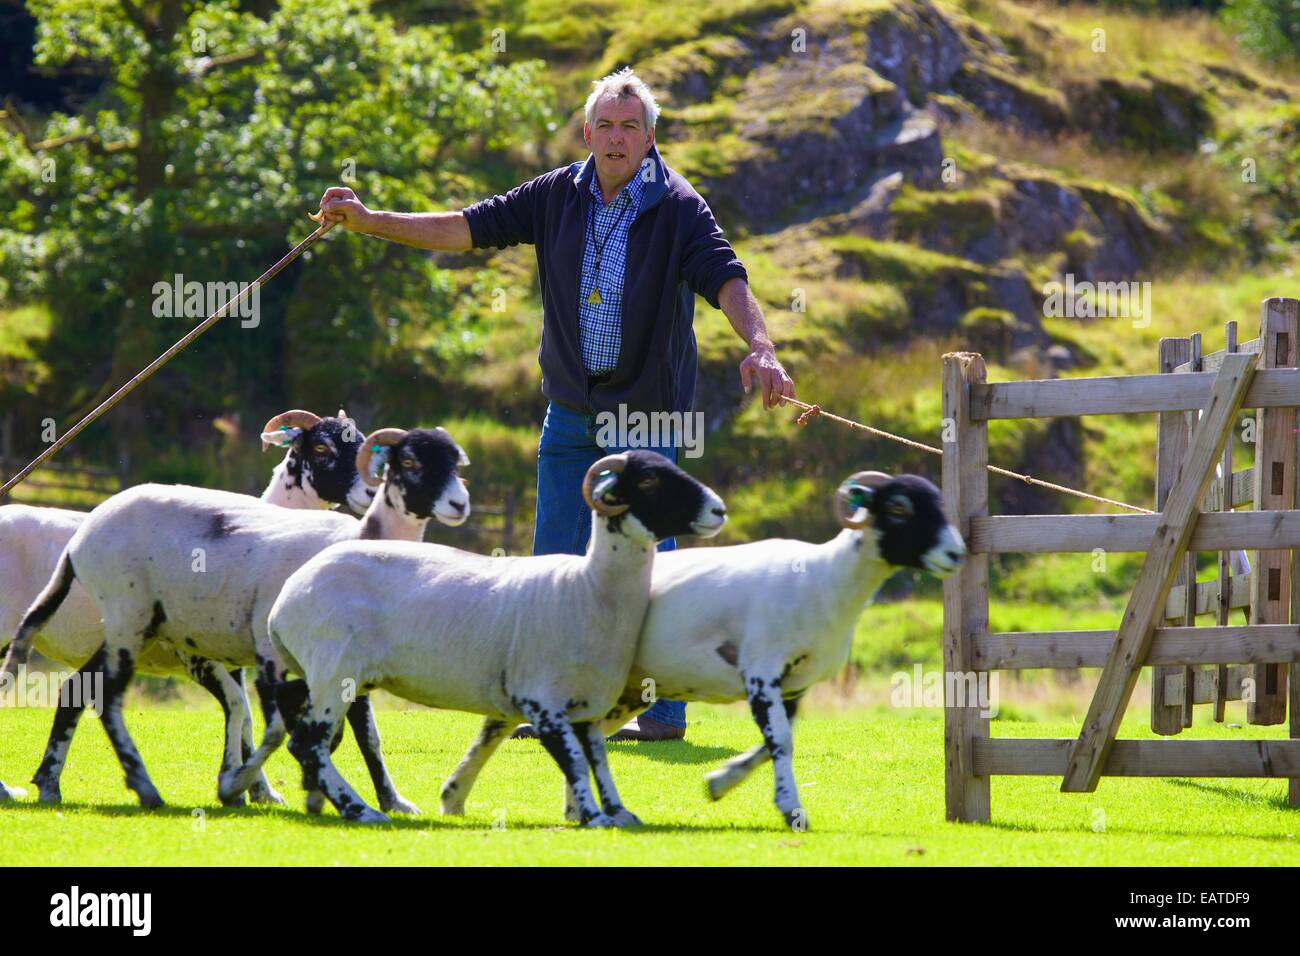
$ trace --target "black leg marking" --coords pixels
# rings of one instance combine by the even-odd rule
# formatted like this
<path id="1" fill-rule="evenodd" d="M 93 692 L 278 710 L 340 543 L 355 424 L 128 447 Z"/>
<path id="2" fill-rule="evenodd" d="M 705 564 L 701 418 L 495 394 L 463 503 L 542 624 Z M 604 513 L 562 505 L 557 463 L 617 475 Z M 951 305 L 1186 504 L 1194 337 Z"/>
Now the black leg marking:
<path id="1" fill-rule="evenodd" d="M 136 793 L 142 806 L 149 807 L 159 807 L 163 805 L 163 801 L 151 781 L 123 720 L 122 705 L 125 693 L 134 672 L 134 657 L 128 648 L 118 648 L 116 666 L 107 667 L 104 684 L 105 696 L 104 713 L 102 722 L 125 774 L 127 786 Z M 160 620 L 161 606 L 156 604 L 154 629 Z"/>
<path id="2" fill-rule="evenodd" d="M 309 791 L 322 791 L 345 819 L 366 822 L 384 822 L 387 818 L 368 807 L 337 772 L 329 758 L 327 742 L 335 732 L 337 722 L 330 723 L 308 715 L 299 721 L 290 738 L 289 749 L 302 766 L 304 785 Z"/>
<path id="3" fill-rule="evenodd" d="M 418 807 L 403 798 L 398 792 L 390 776 L 382 755 L 382 745 L 369 696 L 363 694 L 350 704 L 347 713 L 347 720 L 352 729 L 375 788 L 380 807 L 384 812 L 419 813 Z M 336 738 L 341 737 L 341 724 Z"/>
<path id="4" fill-rule="evenodd" d="M 80 694 L 74 695 L 68 693 L 71 689 L 66 682 L 59 695 L 59 701 L 43 759 L 32 780 L 39 790 L 39 797 L 42 802 L 61 803 L 60 778 L 69 747 L 86 702 Z M 80 680 L 83 676 L 103 671 L 107 660 L 105 649 L 103 644 L 71 680 Z M 70 704 L 74 698 L 82 700 L 78 707 Z"/>

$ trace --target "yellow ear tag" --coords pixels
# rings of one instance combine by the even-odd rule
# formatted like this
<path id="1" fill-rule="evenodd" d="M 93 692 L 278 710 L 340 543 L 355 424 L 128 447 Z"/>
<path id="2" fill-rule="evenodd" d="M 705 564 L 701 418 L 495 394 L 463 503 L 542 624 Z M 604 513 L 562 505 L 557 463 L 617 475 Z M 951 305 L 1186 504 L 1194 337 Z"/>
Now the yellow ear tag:
<path id="1" fill-rule="evenodd" d="M 602 300 L 598 290 L 594 287 L 587 299 L 588 303 L 592 305 L 597 305 L 601 304 Z"/>

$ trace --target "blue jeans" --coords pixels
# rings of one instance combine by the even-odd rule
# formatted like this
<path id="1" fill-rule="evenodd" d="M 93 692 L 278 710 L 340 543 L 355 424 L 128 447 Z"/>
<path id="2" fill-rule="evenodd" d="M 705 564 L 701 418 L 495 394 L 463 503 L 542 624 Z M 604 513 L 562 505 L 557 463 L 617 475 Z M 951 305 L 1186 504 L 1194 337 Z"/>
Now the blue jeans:
<path id="1" fill-rule="evenodd" d="M 537 555 L 565 553 L 579 555 L 585 554 L 591 533 L 591 513 L 582 498 L 581 487 L 587 470 L 599 457 L 628 450 L 624 447 L 600 448 L 595 439 L 597 424 L 594 416 L 587 416 L 551 402 L 548 408 L 539 445 L 536 520 L 533 553 Z M 684 702 L 659 699 L 644 713 L 648 717 L 676 727 L 686 728 L 686 706 Z M 651 446 L 649 450 L 657 451 L 675 462 L 678 449 Z M 675 539 L 668 539 L 657 545 L 660 552 L 675 550 Z"/>

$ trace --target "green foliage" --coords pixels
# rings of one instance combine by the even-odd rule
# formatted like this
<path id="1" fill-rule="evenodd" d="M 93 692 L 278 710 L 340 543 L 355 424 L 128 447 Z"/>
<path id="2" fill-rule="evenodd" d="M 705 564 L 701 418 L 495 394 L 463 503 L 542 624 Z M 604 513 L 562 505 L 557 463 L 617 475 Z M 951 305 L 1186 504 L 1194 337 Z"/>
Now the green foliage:
<path id="1" fill-rule="evenodd" d="M 1000 207 L 998 189 L 937 191 L 923 191 L 908 185 L 901 190 L 891 206 L 891 212 L 896 218 L 896 229 L 901 238 L 927 237 L 931 242 L 943 242 L 945 247 L 960 249 L 973 240 L 988 236 L 997 226 Z"/>
<path id="2" fill-rule="evenodd" d="M 49 372 L 48 365 L 39 358 L 38 352 L 49 337 L 52 318 L 47 308 L 34 305 L 29 307 L 0 311 L 0 406 L 11 408 L 20 401 L 30 398 L 47 379 Z"/>
<path id="3" fill-rule="evenodd" d="M 83 380 L 80 392 L 46 400 L 63 410 L 89 398 L 95 386 L 74 372 L 112 357 L 111 384 L 128 377 L 196 320 L 157 317 L 155 285 L 181 273 L 187 281 L 249 281 L 312 227 L 305 217 L 326 187 L 348 183 L 372 208 L 430 209 L 462 204 L 490 189 L 482 156 L 533 141 L 551 115 L 538 61 L 500 61 L 488 49 L 456 53 L 446 32 L 433 26 L 401 28 L 360 0 L 285 0 L 263 21 L 235 3 L 170 0 L 144 6 L 40 0 L 31 5 L 38 22 L 37 62 L 50 68 L 89 63 L 109 76 L 103 91 L 78 114 L 52 114 L 28 140 L 9 129 L 0 135 L 0 173 L 11 186 L 0 197 L 0 276 L 10 297 L 47 300 L 63 350 L 46 357 L 60 376 Z M 300 266 L 263 292 L 257 329 L 224 321 L 151 384 L 153 402 L 175 428 L 193 408 L 267 407 L 283 401 L 278 369 L 297 367 L 295 404 L 331 403 L 346 377 L 349 392 L 402 376 L 429 377 L 466 354 L 467 312 L 447 276 L 429 257 L 340 232 L 321 245 L 307 272 Z M 208 387 L 200 399 L 186 379 L 201 369 Z M 394 408 L 402 404 L 395 389 L 383 397 Z"/>
<path id="4" fill-rule="evenodd" d="M 1294 58 L 1300 55 L 1300 19 L 1292 0 L 1227 0 L 1222 15 L 1226 23 L 1239 34 L 1241 41 L 1246 47 L 1268 59 Z"/>

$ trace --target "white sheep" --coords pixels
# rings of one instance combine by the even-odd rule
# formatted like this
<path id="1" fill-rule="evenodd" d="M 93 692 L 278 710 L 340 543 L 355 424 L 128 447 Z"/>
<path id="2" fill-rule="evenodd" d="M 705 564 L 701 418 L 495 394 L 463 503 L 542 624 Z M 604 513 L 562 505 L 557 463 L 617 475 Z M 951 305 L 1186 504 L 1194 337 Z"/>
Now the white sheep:
<path id="1" fill-rule="evenodd" d="M 592 465 L 583 481 L 583 496 L 593 512 L 593 534 L 585 556 L 483 557 L 446 547 L 395 542 L 351 542 L 326 549 L 289 577 L 271 613 L 270 632 L 290 668 L 305 678 L 308 702 L 291 733 L 290 750 L 301 763 L 311 809 L 319 809 L 323 793 L 346 819 L 380 823 L 388 818 L 368 807 L 332 765 L 328 749 L 347 707 L 346 688 L 380 688 L 429 706 L 487 714 L 489 727 L 509 728 L 522 719 L 530 720 L 575 794 L 579 820 L 590 827 L 639 823 L 622 804 L 609 771 L 599 721 L 614 706 L 623 689 L 648 599 L 655 542 L 675 535 L 715 535 L 725 522 L 725 508 L 717 495 L 656 452 L 632 451 L 603 458 Z M 601 806 L 593 799 L 588 773 L 595 774 Z"/>
<path id="2" fill-rule="evenodd" d="M 181 486 L 143 485 L 118 494 L 93 511 L 69 542 L 48 585 L 24 616 L 5 663 L 5 672 L 26 663 L 34 635 L 58 609 L 76 579 L 101 611 L 105 641 L 81 672 L 104 672 L 103 722 L 126 773 L 127 783 L 146 807 L 162 804 L 122 720 L 122 696 L 141 651 L 156 641 L 234 668 L 256 663 L 259 695 L 270 726 L 281 720 L 274 696 L 285 672 L 266 635 L 266 618 L 285 578 L 309 558 L 332 543 L 359 538 L 401 538 L 418 542 L 431 515 L 448 525 L 460 525 L 469 515 L 469 498 L 457 471 L 468 459 L 446 431 L 383 429 L 365 438 L 355 464 L 365 482 L 379 485 L 369 468 L 377 456 L 388 460 L 387 477 L 360 522 L 332 511 L 288 511 L 245 495 Z M 61 701 L 37 783 L 53 794 L 81 708 Z M 234 799 L 230 788 L 243 756 L 236 747 L 228 749 L 218 790 L 223 800 Z M 358 700 L 353 724 L 360 738 L 375 735 L 368 700 Z M 401 809 L 406 806 L 385 776 L 380 801 Z"/>
<path id="3" fill-rule="evenodd" d="M 274 446 L 287 448 L 260 500 L 299 511 L 345 504 L 362 514 L 374 493 L 356 472 L 356 456 L 362 437 L 342 409 L 337 416 L 324 418 L 297 408 L 272 417 L 262 428 L 262 449 Z M 0 632 L 6 646 L 28 607 L 49 580 L 67 543 L 87 517 L 86 513 L 56 508 L 9 505 L 0 507 Z M 199 657 L 157 642 L 145 650 L 137 662 L 138 672 L 162 676 L 188 675 L 217 699 L 226 715 L 227 733 L 238 735 L 241 747 L 251 754 L 252 724 L 241 669 L 230 671 Z M 46 657 L 75 669 L 86 663 L 104 640 L 99 611 L 79 583 L 74 582 L 56 618 L 39 633 L 33 647 Z M 249 793 L 254 802 L 283 802 L 263 778 Z M 42 799 L 58 800 L 57 786 L 42 792 Z M 11 795 L 0 782 L 0 800 Z"/>
<path id="4" fill-rule="evenodd" d="M 685 550 L 661 555 L 655 565 L 650 605 L 622 699 L 601 721 L 602 732 L 612 732 L 631 716 L 646 709 L 655 697 L 708 702 L 747 700 L 765 743 L 732 760 L 708 778 L 709 793 L 716 801 L 769 758 L 775 763 L 775 802 L 789 825 L 799 830 L 807 826 L 793 777 L 791 720 L 806 689 L 834 675 L 847 662 L 858 617 L 888 577 L 901 567 L 921 568 L 942 577 L 956 569 L 966 552 L 960 536 L 944 517 L 939 490 L 924 478 L 908 475 L 892 478 L 880 472 L 859 472 L 837 489 L 837 514 L 845 529 L 824 545 L 776 539 L 729 547 Z M 480 769 L 511 728 L 488 723 L 442 790 L 443 813 L 458 815 Z M 572 814 L 572 794 L 566 794 L 566 813 Z"/>

